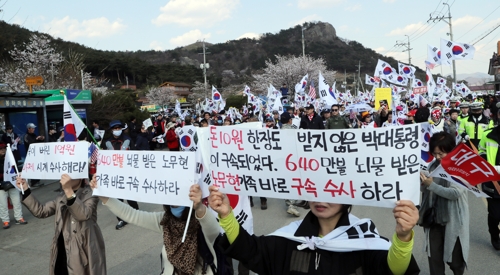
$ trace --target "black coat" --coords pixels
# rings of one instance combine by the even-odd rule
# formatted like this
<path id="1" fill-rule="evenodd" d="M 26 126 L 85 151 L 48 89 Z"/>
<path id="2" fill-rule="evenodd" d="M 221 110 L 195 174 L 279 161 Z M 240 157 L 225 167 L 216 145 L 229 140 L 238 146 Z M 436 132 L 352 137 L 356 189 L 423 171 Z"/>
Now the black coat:
<path id="1" fill-rule="evenodd" d="M 228 256 L 239 261 L 252 271 L 261 275 L 272 275 L 288 274 L 292 275 L 315 274 L 334 274 L 343 275 L 358 274 L 371 275 L 380 274 L 382 275 L 391 274 L 387 261 L 387 257 L 388 251 L 380 250 L 371 250 L 348 252 L 333 252 L 320 249 L 312 250 L 307 249 L 300 251 L 296 248 L 300 243 L 281 237 L 275 236 L 250 236 L 240 225 L 239 235 L 233 243 L 229 245 L 227 238 L 223 238 L 221 244 L 226 251 L 225 252 Z M 310 211 L 304 219 L 296 231 L 295 236 L 317 236 L 319 231 L 319 223 L 316 217 Z M 412 256 L 409 266 L 405 274 L 419 274 L 419 269 L 415 260 Z M 336 226 L 342 226 L 349 225 L 348 215 L 343 215 Z M 319 255 L 319 263 L 316 271 L 315 262 Z"/>
<path id="2" fill-rule="evenodd" d="M 300 126 L 299 128 L 302 129 L 325 129 L 324 125 L 323 120 L 315 111 L 313 117 L 310 121 L 307 115 L 308 114 L 303 115 L 301 119 Z"/>
<path id="3" fill-rule="evenodd" d="M 149 142 L 150 142 L 152 138 L 150 137 L 148 133 L 141 133 L 137 135 L 135 143 L 135 150 L 150 150 L 150 147 Z"/>
<path id="4" fill-rule="evenodd" d="M 35 133 L 29 134 L 31 133 L 26 133 L 24 136 L 24 143 L 26 151 L 27 152 L 29 148 L 30 144 L 35 143 L 42 142 L 44 141 L 37 140 L 37 135 Z"/>
<path id="5" fill-rule="evenodd" d="M 138 128 L 137 124 L 132 122 L 129 122 L 127 126 L 129 133 L 130 138 L 134 141 L 135 141 L 139 133 L 140 129 L 141 128 Z"/>

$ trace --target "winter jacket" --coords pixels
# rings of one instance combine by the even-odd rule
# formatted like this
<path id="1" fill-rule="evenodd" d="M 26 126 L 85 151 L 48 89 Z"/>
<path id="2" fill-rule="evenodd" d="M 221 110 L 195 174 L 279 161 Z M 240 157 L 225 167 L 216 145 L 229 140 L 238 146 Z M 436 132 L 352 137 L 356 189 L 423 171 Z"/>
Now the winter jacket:
<path id="1" fill-rule="evenodd" d="M 480 141 L 478 147 L 479 152 L 478 153 L 492 165 L 495 166 L 500 166 L 500 154 L 498 154 L 499 147 L 500 141 L 500 126 L 497 126 L 491 129 L 490 129 L 485 132 L 483 137 Z M 494 186 L 493 182 L 489 181 L 489 182 L 482 183 L 482 190 L 493 199 L 500 200 L 500 195 Z"/>
<path id="2" fill-rule="evenodd" d="M 346 252 L 335 252 L 319 249 L 312 250 L 308 249 L 298 250 L 300 243 L 283 237 L 275 236 L 260 236 L 250 235 L 240 226 L 238 237 L 230 245 L 227 238 L 223 238 L 221 244 L 228 256 L 240 261 L 247 268 L 260 275 L 276 275 L 331 274 L 342 275 L 361 274 L 366 275 L 385 274 L 391 274 L 387 261 L 388 250 L 370 250 Z M 317 218 L 310 212 L 301 223 L 294 235 L 299 236 L 317 236 L 320 228 Z M 419 274 L 419 269 L 413 256 L 405 274 Z M 348 215 L 342 215 L 336 227 L 349 225 Z M 314 268 L 319 261 L 319 269 Z"/>
<path id="3" fill-rule="evenodd" d="M 114 198 L 109 198 L 105 205 L 107 206 L 112 213 L 121 218 L 128 223 L 148 229 L 159 233 L 159 241 L 163 242 L 163 228 L 160 224 L 164 214 L 164 212 L 149 212 L 136 210 Z M 210 251 L 214 257 L 214 263 L 217 264 L 216 254 L 213 249 L 215 240 L 219 234 L 221 229 L 211 211 L 207 209 L 206 214 L 200 218 L 196 217 L 200 223 L 203 234 Z M 162 269 L 161 274 L 166 275 L 174 274 L 174 267 L 168 260 L 165 246 L 163 245 L 161 253 L 161 263 Z M 201 264 L 203 260 L 199 259 L 195 268 L 194 275 L 202 275 L 202 268 Z M 206 274 L 209 275 L 213 274 L 211 268 L 208 266 Z"/>
<path id="4" fill-rule="evenodd" d="M 131 140 L 135 142 L 140 130 L 139 128 L 138 130 L 137 124 L 133 123 L 134 122 L 129 122 L 127 126 Z"/>
<path id="5" fill-rule="evenodd" d="M 35 133 L 29 134 L 31 133 L 26 133 L 23 138 L 26 151 L 28 151 L 30 144 L 35 143 L 42 142 L 44 141 L 37 140 L 37 135 Z"/>
<path id="6" fill-rule="evenodd" d="M 142 132 L 137 135 L 135 145 L 135 150 L 149 150 L 150 148 L 149 142 L 150 142 L 152 138 L 150 134 L 148 133 L 142 133 Z"/>
<path id="7" fill-rule="evenodd" d="M 449 187 L 445 187 L 436 183 L 437 182 L 446 180 L 439 178 L 434 178 L 432 183 L 427 187 L 423 184 L 421 188 L 422 194 L 422 205 L 430 203 L 431 207 L 433 202 L 429 202 L 431 194 L 432 193 L 443 198 L 447 199 L 448 209 L 448 221 L 445 226 L 445 233 L 442 241 L 444 247 L 443 262 L 452 262 L 452 254 L 458 237 L 462 248 L 463 260 L 467 263 L 469 252 L 469 214 L 468 195 L 465 189 L 458 187 L 458 185 L 451 183 Z M 429 258 L 431 256 L 430 247 L 430 228 L 424 228 L 425 237 L 425 249 Z M 432 172 L 440 164 L 434 161 L 429 167 L 429 171 Z M 420 217 L 423 217 L 423 209 L 421 209 Z"/>
<path id="8" fill-rule="evenodd" d="M 103 149 L 110 150 L 129 150 L 131 141 L 130 138 L 126 135 L 122 133 L 117 139 L 113 136 L 105 142 L 105 148 Z"/>
<path id="9" fill-rule="evenodd" d="M 49 274 L 55 274 L 55 268 L 58 253 L 66 253 L 68 271 L 70 275 L 97 275 L 106 274 L 106 268 L 105 245 L 104 240 L 97 222 L 97 208 L 98 198 L 92 196 L 92 190 L 88 185 L 77 190 L 76 194 L 76 198 L 71 205 L 67 205 L 67 199 L 65 194 L 58 196 L 55 200 L 42 204 L 34 197 L 28 189 L 23 197 L 23 203 L 36 218 L 46 218 L 51 216 L 55 216 L 55 232 L 51 246 L 51 252 L 49 270 Z M 58 247 L 58 243 L 61 233 L 63 238 L 64 244 L 66 251 L 59 251 Z"/>
<path id="10" fill-rule="evenodd" d="M 338 115 L 333 115 L 335 116 L 331 116 L 326 122 L 326 129 L 347 129 L 349 128 L 349 124 L 346 119 L 345 117 Z"/>
<path id="11" fill-rule="evenodd" d="M 165 122 L 162 120 L 158 120 L 157 118 L 154 123 L 155 135 L 163 135 L 165 132 Z"/>
<path id="12" fill-rule="evenodd" d="M 179 141 L 176 133 L 175 132 L 174 128 L 172 128 L 167 131 L 166 136 L 167 147 L 170 149 L 175 149 L 179 148 Z"/>
<path id="13" fill-rule="evenodd" d="M 323 122 L 323 120 L 315 111 L 312 120 L 309 120 L 308 115 L 306 114 L 302 116 L 299 129 L 325 129 Z"/>

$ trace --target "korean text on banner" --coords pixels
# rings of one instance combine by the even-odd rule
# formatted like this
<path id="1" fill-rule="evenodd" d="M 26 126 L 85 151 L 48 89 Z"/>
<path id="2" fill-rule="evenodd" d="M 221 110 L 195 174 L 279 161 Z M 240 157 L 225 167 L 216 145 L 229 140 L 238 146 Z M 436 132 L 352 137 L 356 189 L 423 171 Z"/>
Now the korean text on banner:
<path id="1" fill-rule="evenodd" d="M 97 177 L 98 188 L 94 190 L 94 195 L 133 200 L 148 203 L 173 205 L 182 206 L 191 206 L 192 202 L 189 198 L 189 192 L 190 186 L 195 182 L 195 156 L 194 152 L 161 152 L 139 151 L 113 151 L 101 150 L 98 157 L 96 178 Z"/>
<path id="2" fill-rule="evenodd" d="M 26 159 L 23 166 L 22 177 L 28 179 L 48 179 L 59 180 L 62 174 L 67 174 L 74 179 L 88 178 L 88 146 L 89 146 L 88 142 L 53 142 L 51 143 L 35 143 L 31 144 L 27 152 Z"/>
<path id="3" fill-rule="evenodd" d="M 210 126 L 210 168 L 213 185 L 219 186 L 224 193 L 285 199 L 292 199 L 385 207 L 392 208 L 397 200 L 404 199 L 419 203 L 420 141 L 420 130 L 418 124 L 398 127 L 367 129 L 320 131 L 310 130 L 289 130 L 283 131 L 271 129 L 233 129 L 226 127 Z"/>

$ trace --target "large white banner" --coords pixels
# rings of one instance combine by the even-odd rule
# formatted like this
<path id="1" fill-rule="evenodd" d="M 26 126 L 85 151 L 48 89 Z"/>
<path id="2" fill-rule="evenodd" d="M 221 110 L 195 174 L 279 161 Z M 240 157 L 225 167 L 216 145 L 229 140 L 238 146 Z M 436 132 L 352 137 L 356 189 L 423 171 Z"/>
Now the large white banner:
<path id="1" fill-rule="evenodd" d="M 89 173 L 88 164 L 88 142 L 53 142 L 49 143 L 35 143 L 31 144 L 27 152 L 26 159 L 23 166 L 22 177 L 28 179 L 48 179 L 59 180 L 62 174 L 69 174 L 71 178 L 75 179 L 88 178 Z"/>
<path id="2" fill-rule="evenodd" d="M 286 199 L 292 199 L 385 207 L 393 208 L 397 200 L 404 199 L 419 203 L 420 187 L 420 130 L 418 125 L 371 129 L 321 130 L 238 129 L 226 127 L 210 126 L 210 170 L 212 183 L 226 193 Z"/>
<path id="3" fill-rule="evenodd" d="M 97 178 L 98 188 L 94 190 L 94 195 L 133 200 L 148 203 L 184 206 L 191 206 L 192 202 L 189 199 L 189 190 L 191 185 L 195 183 L 195 168 L 196 162 L 194 152 L 176 152 L 126 151 L 100 150 L 97 162 Z"/>

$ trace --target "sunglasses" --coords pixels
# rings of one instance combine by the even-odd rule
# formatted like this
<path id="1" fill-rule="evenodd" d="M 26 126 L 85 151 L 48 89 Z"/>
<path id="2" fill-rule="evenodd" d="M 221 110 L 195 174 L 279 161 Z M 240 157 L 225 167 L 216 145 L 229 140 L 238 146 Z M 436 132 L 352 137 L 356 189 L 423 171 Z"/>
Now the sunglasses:
<path id="1" fill-rule="evenodd" d="M 332 112 L 336 112 L 340 109 L 331 109 Z"/>

